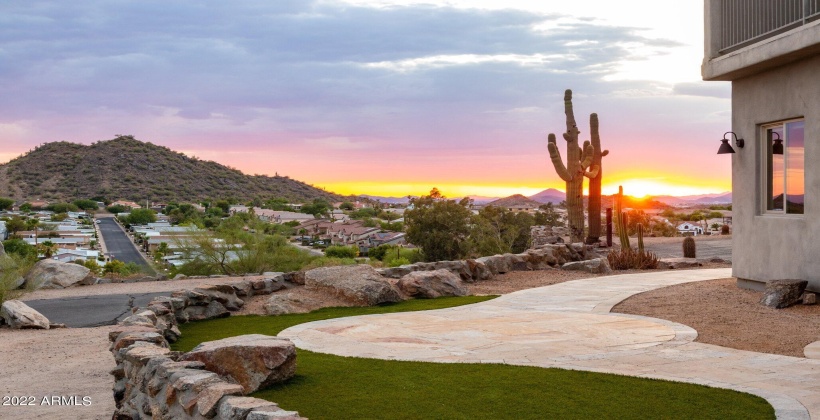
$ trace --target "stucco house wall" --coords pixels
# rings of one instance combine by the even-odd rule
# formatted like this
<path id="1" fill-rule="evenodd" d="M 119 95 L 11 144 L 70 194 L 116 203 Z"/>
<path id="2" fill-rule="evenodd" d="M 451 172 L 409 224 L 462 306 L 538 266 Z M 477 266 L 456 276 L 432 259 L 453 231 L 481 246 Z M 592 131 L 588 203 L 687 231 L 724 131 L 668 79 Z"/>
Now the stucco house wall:
<path id="1" fill-rule="evenodd" d="M 820 56 L 796 62 L 755 75 L 732 81 L 732 130 L 746 141 L 744 149 L 735 148 L 737 153 L 732 155 L 733 219 L 733 275 L 739 278 L 763 282 L 774 279 L 804 279 L 810 282 L 810 289 L 820 291 L 820 77 L 820 76 Z M 775 215 L 763 214 L 764 186 L 761 185 L 765 168 L 763 147 L 765 139 L 760 125 L 800 117 L 805 120 L 805 213 L 801 215 Z"/>
<path id="2" fill-rule="evenodd" d="M 702 73 L 704 80 L 732 82 L 732 131 L 745 140 L 745 147 L 741 148 L 731 141 L 736 153 L 732 154 L 733 224 L 733 273 L 741 287 L 762 289 L 764 281 L 778 279 L 803 279 L 809 281 L 808 289 L 820 293 L 820 22 L 816 10 L 803 9 L 803 20 L 735 47 L 725 47 L 721 38 L 723 31 L 733 31 L 731 23 L 750 19 L 766 20 L 759 10 L 780 5 L 759 0 L 744 0 L 748 5 L 734 11 L 722 7 L 723 0 L 705 0 L 705 40 Z M 766 166 L 764 125 L 798 118 L 804 121 L 805 156 L 804 191 L 804 214 L 765 214 L 764 207 L 767 194 L 765 182 Z M 749 16 L 733 16 L 727 21 L 722 13 L 756 13 Z"/>

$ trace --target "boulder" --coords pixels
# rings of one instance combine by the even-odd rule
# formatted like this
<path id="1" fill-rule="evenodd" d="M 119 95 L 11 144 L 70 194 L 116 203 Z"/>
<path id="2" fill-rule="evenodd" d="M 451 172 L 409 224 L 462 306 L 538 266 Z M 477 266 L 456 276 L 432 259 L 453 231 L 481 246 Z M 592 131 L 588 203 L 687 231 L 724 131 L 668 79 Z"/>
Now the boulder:
<path id="1" fill-rule="evenodd" d="M 448 270 L 455 275 L 459 277 L 462 281 L 473 282 L 473 276 L 469 266 L 466 261 L 462 260 L 458 260 L 456 261 L 441 261 L 432 263 L 432 267 L 427 270 L 437 270 L 444 269 Z"/>
<path id="2" fill-rule="evenodd" d="M 408 264 L 397 267 L 384 268 L 376 270 L 379 274 L 385 277 L 391 278 L 398 279 L 408 274 L 417 270 L 416 264 Z"/>
<path id="3" fill-rule="evenodd" d="M 281 315 L 295 313 L 305 313 L 309 312 L 317 307 L 321 306 L 321 302 L 316 301 L 312 298 L 292 293 L 274 294 L 269 298 L 264 307 L 267 315 Z"/>
<path id="4" fill-rule="evenodd" d="M 779 309 L 787 307 L 800 302 L 804 291 L 808 283 L 806 280 L 771 280 L 766 283 L 763 297 L 760 302 L 766 306 Z"/>
<path id="5" fill-rule="evenodd" d="M 703 266 L 696 258 L 664 258 L 659 260 L 658 267 L 661 268 L 672 269 L 689 268 L 693 268 Z"/>
<path id="6" fill-rule="evenodd" d="M 815 293 L 805 292 L 802 296 L 801 301 L 803 305 L 813 305 L 817 303 L 817 296 Z"/>
<path id="7" fill-rule="evenodd" d="M 283 279 L 288 282 L 298 285 L 305 285 L 305 272 L 301 271 L 294 271 L 296 272 L 291 272 L 283 274 Z"/>
<path id="8" fill-rule="evenodd" d="M 271 419 L 284 420 L 298 420 L 303 418 L 299 416 L 297 412 L 285 411 L 278 407 L 276 403 L 271 402 L 257 398 L 248 397 L 230 396 L 221 400 L 217 413 L 217 418 L 224 420 Z"/>
<path id="9" fill-rule="evenodd" d="M 219 402 L 224 396 L 242 395 L 243 389 L 240 385 L 223 382 L 218 382 L 209 385 L 197 395 L 196 407 L 199 414 L 206 418 L 212 418 L 217 412 Z"/>
<path id="10" fill-rule="evenodd" d="M 22 302 L 18 300 L 6 300 L 0 308 L 0 317 L 2 317 L 6 324 L 15 329 L 49 329 L 50 322 L 46 317 Z"/>
<path id="11" fill-rule="evenodd" d="M 287 287 L 284 282 L 283 276 L 277 276 L 272 278 L 267 278 L 255 280 L 250 281 L 251 286 L 253 295 L 266 295 L 286 288 Z"/>
<path id="12" fill-rule="evenodd" d="M 198 292 L 191 290 L 180 290 L 172 292 L 171 297 L 174 298 L 180 299 L 184 301 L 184 306 L 206 306 L 212 301 L 212 297 L 210 295 Z"/>
<path id="13" fill-rule="evenodd" d="M 153 321 L 151 318 L 145 316 L 144 312 L 143 314 L 135 314 L 127 317 L 120 322 L 122 325 L 127 326 L 155 327 L 156 321 L 156 317 L 152 312 L 153 317 Z"/>
<path id="14" fill-rule="evenodd" d="M 532 271 L 532 266 L 528 262 L 528 258 L 526 258 L 526 254 L 514 254 L 508 253 L 503 255 L 510 270 L 511 271 Z"/>
<path id="15" fill-rule="evenodd" d="M 25 282 L 25 279 L 21 276 L 19 276 L 15 279 L 11 281 L 10 288 L 12 290 L 21 288 Z"/>
<path id="16" fill-rule="evenodd" d="M 197 321 L 209 319 L 228 317 L 231 313 L 219 302 L 214 300 L 206 306 L 196 305 L 198 306 L 188 306 L 181 311 L 176 311 L 176 320 L 181 323 Z"/>
<path id="17" fill-rule="evenodd" d="M 194 292 L 200 293 L 209 296 L 212 301 L 216 301 L 222 304 L 226 308 L 233 311 L 238 310 L 244 305 L 244 301 L 242 299 L 238 298 L 234 289 L 231 285 L 221 284 L 223 285 L 213 285 L 200 287 L 194 289 Z"/>
<path id="18" fill-rule="evenodd" d="M 476 261 L 485 265 L 486 268 L 494 275 L 499 274 L 503 274 L 510 271 L 510 261 L 502 255 L 495 255 L 491 256 L 488 256 L 477 258 Z"/>
<path id="19" fill-rule="evenodd" d="M 410 296 L 425 298 L 435 298 L 443 296 L 464 296 L 468 294 L 468 290 L 463 285 L 460 277 L 454 274 L 450 270 L 444 269 L 429 271 L 419 271 L 407 274 L 398 281 L 397 286 L 404 293 Z"/>
<path id="20" fill-rule="evenodd" d="M 239 282 L 231 284 L 232 288 L 233 288 L 236 295 L 241 298 L 244 297 L 249 297 L 253 296 L 253 290 L 251 282 L 248 280 L 244 280 Z"/>
<path id="21" fill-rule="evenodd" d="M 180 357 L 179 361 L 195 361 L 202 362 L 207 370 L 214 372 L 231 382 L 242 386 L 244 394 L 248 394 L 277 383 L 281 383 L 294 376 L 296 368 L 296 353 L 294 344 L 288 339 L 256 334 L 232 337 L 203 343 Z"/>
<path id="22" fill-rule="evenodd" d="M 129 347 L 136 343 L 140 342 L 149 343 L 163 348 L 167 348 L 168 344 L 164 337 L 155 330 L 153 330 L 146 328 L 132 328 L 123 331 L 116 335 L 110 347 L 110 351 L 115 352 Z"/>
<path id="23" fill-rule="evenodd" d="M 173 280 L 181 280 L 188 279 L 188 276 L 184 274 L 181 273 L 174 276 Z"/>
<path id="24" fill-rule="evenodd" d="M 596 274 L 606 274 L 612 271 L 607 260 L 604 258 L 598 258 L 589 260 L 573 262 L 568 262 L 562 265 L 560 269 L 571 271 L 581 271 Z"/>
<path id="25" fill-rule="evenodd" d="M 487 280 L 493 278 L 493 273 L 489 270 L 485 264 L 476 260 L 472 259 L 465 260 L 467 266 L 471 273 L 474 280 Z"/>
<path id="26" fill-rule="evenodd" d="M 70 263 L 65 263 L 50 259 L 45 259 L 36 263 L 26 276 L 27 283 L 32 285 L 36 288 L 51 289 L 58 289 L 81 285 L 89 285 L 94 284 L 95 278 L 89 269 L 81 265 Z"/>
<path id="27" fill-rule="evenodd" d="M 369 265 L 362 264 L 358 265 L 352 265 L 316 268 L 305 272 L 305 286 L 309 289 L 324 291 L 356 305 L 371 306 L 383 303 L 397 302 L 402 300 L 400 292 Z"/>

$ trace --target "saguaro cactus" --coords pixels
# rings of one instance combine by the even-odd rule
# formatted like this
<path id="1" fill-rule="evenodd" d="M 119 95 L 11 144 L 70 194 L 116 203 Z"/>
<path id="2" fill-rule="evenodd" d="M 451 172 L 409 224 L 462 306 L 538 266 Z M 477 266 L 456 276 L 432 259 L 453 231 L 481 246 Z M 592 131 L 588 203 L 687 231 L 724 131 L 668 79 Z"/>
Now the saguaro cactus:
<path id="1" fill-rule="evenodd" d="M 610 151 L 601 149 L 599 130 L 599 122 L 597 113 L 591 113 L 590 118 L 591 142 L 593 150 L 591 165 L 588 172 L 585 172 L 585 176 L 589 178 L 588 207 L 588 234 L 586 240 L 586 244 L 593 244 L 599 242 L 601 234 L 601 187 L 603 171 L 602 168 L 602 157 L 607 155 Z"/>
<path id="2" fill-rule="evenodd" d="M 578 137 L 579 131 L 575 120 L 572 103 L 572 91 L 568 89 L 565 93 L 564 100 L 566 120 L 566 131 L 563 136 L 567 143 L 567 153 L 566 165 L 562 160 L 556 142 L 555 134 L 550 133 L 548 137 L 548 147 L 552 163 L 559 177 L 565 181 L 566 187 L 566 198 L 568 227 L 570 231 L 571 242 L 582 242 L 584 233 L 583 190 L 583 182 L 586 171 L 593 159 L 593 146 L 588 142 L 584 143 L 583 150 L 578 143 Z"/>
<path id="3" fill-rule="evenodd" d="M 637 228 L 638 242 L 638 249 L 639 253 L 644 253 L 645 249 L 644 247 L 643 234 L 643 225 L 639 222 L 636 227 Z"/>
<path id="4" fill-rule="evenodd" d="M 619 185 L 619 191 L 615 199 L 616 229 L 617 227 L 618 234 L 620 241 L 621 249 L 631 249 L 631 247 L 627 230 L 626 214 L 623 210 L 623 187 Z"/>

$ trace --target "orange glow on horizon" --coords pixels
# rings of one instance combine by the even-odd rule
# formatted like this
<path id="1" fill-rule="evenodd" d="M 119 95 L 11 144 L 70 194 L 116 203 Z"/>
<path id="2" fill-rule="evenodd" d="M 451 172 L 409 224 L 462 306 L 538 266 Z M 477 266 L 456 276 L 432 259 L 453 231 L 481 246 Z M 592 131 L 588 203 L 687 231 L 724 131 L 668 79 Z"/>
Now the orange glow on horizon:
<path id="1" fill-rule="evenodd" d="M 363 194 L 388 197 L 405 197 L 409 195 L 418 196 L 428 194 L 433 187 L 437 188 L 447 197 L 477 196 L 496 197 L 504 197 L 516 194 L 530 196 L 549 188 L 565 191 L 565 186 L 564 182 L 547 184 L 542 184 L 538 186 L 526 185 L 468 185 L 450 182 L 442 183 L 434 183 L 413 181 L 379 182 L 370 181 L 354 182 L 337 182 L 326 183 L 319 182 L 314 184 L 327 190 L 344 195 L 356 195 Z M 624 187 L 624 194 L 638 198 L 663 195 L 680 196 L 719 193 L 731 191 L 731 184 L 698 182 L 694 180 L 680 180 L 668 181 L 664 179 L 630 178 L 626 179 L 616 179 L 602 186 L 602 194 L 609 195 L 617 193 L 619 185 Z M 585 193 L 588 193 L 588 184 L 585 182 Z"/>

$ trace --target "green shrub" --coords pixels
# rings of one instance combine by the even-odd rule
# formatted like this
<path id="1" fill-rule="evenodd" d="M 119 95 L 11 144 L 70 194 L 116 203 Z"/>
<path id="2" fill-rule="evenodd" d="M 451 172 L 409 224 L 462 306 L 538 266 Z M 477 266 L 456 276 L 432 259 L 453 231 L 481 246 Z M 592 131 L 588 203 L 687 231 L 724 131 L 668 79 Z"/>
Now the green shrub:
<path id="1" fill-rule="evenodd" d="M 406 258 L 402 257 L 391 260 L 388 264 L 388 267 L 398 267 L 402 265 L 410 264 L 410 261 Z"/>
<path id="2" fill-rule="evenodd" d="M 37 252 L 34 246 L 29 244 L 22 239 L 18 238 L 13 238 L 3 242 L 3 244 L 5 251 L 8 255 L 16 255 L 21 258 L 26 259 L 37 259 Z"/>
<path id="3" fill-rule="evenodd" d="M 17 280 L 25 275 L 33 266 L 34 260 L 32 259 L 20 257 L 16 254 L 0 255 L 0 304 L 9 299 L 15 299 L 27 291 L 14 287 Z M 27 285 L 29 290 L 33 285 Z"/>
<path id="4" fill-rule="evenodd" d="M 140 272 L 141 268 L 136 264 L 132 262 L 126 263 L 122 261 L 118 260 L 114 260 L 106 263 L 103 268 L 103 274 L 109 274 L 115 276 L 129 276 Z"/>
<path id="5" fill-rule="evenodd" d="M 410 264 L 422 261 L 424 260 L 423 256 L 418 248 L 407 248 L 392 246 L 385 255 L 382 260 L 386 266 L 392 266 L 394 260 L 399 259 L 407 260 Z"/>
<path id="6" fill-rule="evenodd" d="M 393 248 L 392 246 L 388 245 L 380 245 L 369 249 L 368 253 L 368 257 L 375 260 L 382 261 L 389 250 Z"/>
<path id="7" fill-rule="evenodd" d="M 330 246 L 325 249 L 325 256 L 332 258 L 354 258 L 358 256 L 358 248 L 354 246 Z"/>

